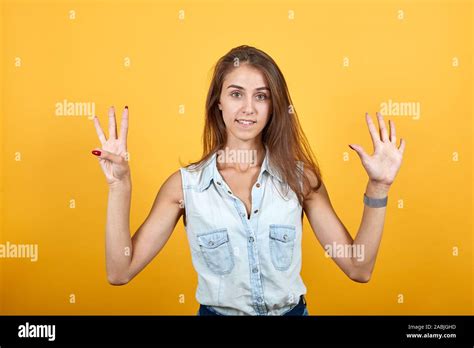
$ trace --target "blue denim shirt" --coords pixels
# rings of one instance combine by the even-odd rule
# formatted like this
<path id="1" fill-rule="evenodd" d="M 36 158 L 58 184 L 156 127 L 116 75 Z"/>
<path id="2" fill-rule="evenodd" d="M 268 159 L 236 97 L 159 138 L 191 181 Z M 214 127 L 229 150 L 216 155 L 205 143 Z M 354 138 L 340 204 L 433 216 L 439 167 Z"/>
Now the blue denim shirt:
<path id="1" fill-rule="evenodd" d="M 196 298 L 200 304 L 211 306 L 216 312 L 226 315 L 281 315 L 295 307 L 301 297 L 307 290 L 301 278 L 302 207 L 299 203 L 295 193 L 269 165 L 269 151 L 266 147 L 266 154 L 256 183 L 252 188 L 251 216 L 248 220 L 244 203 L 234 195 L 217 169 L 216 152 L 201 169 L 192 171 L 193 167 L 180 168 L 183 188 L 186 223 L 185 227 L 191 251 L 192 263 L 198 275 Z"/>

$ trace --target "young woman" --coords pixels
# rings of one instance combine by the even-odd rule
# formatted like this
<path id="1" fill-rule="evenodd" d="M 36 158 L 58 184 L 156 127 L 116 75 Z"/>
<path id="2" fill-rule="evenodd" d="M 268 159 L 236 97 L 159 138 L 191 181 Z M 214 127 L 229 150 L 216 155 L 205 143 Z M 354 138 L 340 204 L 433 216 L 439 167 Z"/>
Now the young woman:
<path id="1" fill-rule="evenodd" d="M 377 112 L 380 133 L 367 113 L 366 120 L 374 146 L 374 153 L 370 156 L 358 145 L 348 145 L 358 154 L 369 178 L 363 200 L 365 204 L 361 224 L 354 240 L 333 209 L 316 161 L 299 123 L 283 74 L 269 55 L 254 47 L 240 46 L 231 50 L 217 62 L 206 101 L 206 115 L 203 139 L 204 151 L 201 159 L 174 172 L 161 186 L 148 217 L 131 239 L 129 225 L 131 190 L 131 179 L 127 156 L 128 106 L 122 112 L 121 133 L 117 135 L 114 107 L 109 109 L 109 139 L 105 137 L 96 116 L 93 121 L 102 147 L 94 149 L 109 186 L 106 232 L 106 267 L 109 282 L 114 285 L 127 284 L 159 253 L 169 238 L 178 220 L 183 216 L 194 268 L 198 274 L 197 300 L 200 304 L 198 315 L 309 315 L 305 300 L 306 288 L 300 275 L 301 265 L 302 220 L 305 213 L 318 240 L 345 274 L 356 282 L 368 282 L 372 274 L 383 230 L 388 192 L 399 170 L 405 146 L 405 140 L 397 147 L 394 123 L 390 121 L 390 138 L 382 116 Z"/>

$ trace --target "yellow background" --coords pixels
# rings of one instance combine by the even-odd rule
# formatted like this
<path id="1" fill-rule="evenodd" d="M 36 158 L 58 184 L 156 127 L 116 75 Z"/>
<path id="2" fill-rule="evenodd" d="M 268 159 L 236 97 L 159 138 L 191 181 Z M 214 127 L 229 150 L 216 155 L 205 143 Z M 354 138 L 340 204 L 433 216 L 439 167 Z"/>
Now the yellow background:
<path id="1" fill-rule="evenodd" d="M 106 180 L 91 150 L 100 146 L 91 120 L 85 116 L 56 116 L 54 104 L 64 101 L 94 103 L 103 128 L 107 129 L 107 106 L 130 106 L 129 150 L 133 181 L 131 227 L 133 234 L 147 216 L 161 183 L 183 163 L 200 158 L 205 98 L 213 64 L 232 47 L 243 44 L 254 45 L 273 56 L 286 77 L 297 112 L 318 159 L 336 212 L 354 238 L 360 223 L 367 176 L 355 152 L 346 145 L 357 142 L 372 154 L 371 140 L 363 116 L 367 110 L 374 116 L 383 101 L 420 102 L 421 119 L 403 116 L 384 117 L 395 121 L 398 138 L 406 138 L 407 145 L 401 170 L 390 192 L 384 233 L 372 280 L 366 284 L 352 283 L 332 261 L 326 258 L 305 217 L 302 276 L 308 289 L 307 299 L 311 315 L 342 314 L 472 314 L 473 239 L 472 234 L 472 37 L 473 2 L 469 1 L 26 1 L 3 1 L 1 11 L 1 102 L 2 186 L 1 243 L 39 244 L 38 262 L 21 259 L 0 259 L 0 314 L 148 314 L 195 315 L 199 305 L 194 298 L 197 281 L 181 219 L 163 251 L 128 285 L 114 288 L 106 280 L 104 239 L 107 196 Z M 453 247 L 459 247 L 459 256 L 453 256 Z M 15 66 L 15 58 L 21 58 L 21 66 Z M 349 67 L 343 64 L 345 56 L 349 59 Z M 184 20 L 179 18 L 180 10 L 184 10 Z M 123 65 L 127 56 L 131 66 Z"/>

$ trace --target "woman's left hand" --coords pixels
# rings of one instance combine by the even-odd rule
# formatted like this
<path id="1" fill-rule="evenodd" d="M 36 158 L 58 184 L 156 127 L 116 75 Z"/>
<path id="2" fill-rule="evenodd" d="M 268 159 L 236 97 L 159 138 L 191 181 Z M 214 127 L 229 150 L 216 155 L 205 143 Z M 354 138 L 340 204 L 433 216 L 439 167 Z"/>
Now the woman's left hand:
<path id="1" fill-rule="evenodd" d="M 369 156 L 360 145 L 352 144 L 348 145 L 358 154 L 371 182 L 388 188 L 393 182 L 400 168 L 405 147 L 405 141 L 402 137 L 399 148 L 397 144 L 395 126 L 392 120 L 389 121 L 390 127 L 390 139 L 382 115 L 377 111 L 377 116 L 380 132 L 378 132 L 374 124 L 370 115 L 366 112 L 366 120 L 373 143 L 374 149 L 373 155 Z"/>

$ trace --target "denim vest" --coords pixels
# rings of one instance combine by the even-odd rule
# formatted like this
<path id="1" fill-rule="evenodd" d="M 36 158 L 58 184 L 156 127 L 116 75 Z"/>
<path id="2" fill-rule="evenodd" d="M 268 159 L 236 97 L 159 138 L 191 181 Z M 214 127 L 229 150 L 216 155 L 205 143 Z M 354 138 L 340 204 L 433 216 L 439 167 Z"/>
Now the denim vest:
<path id="1" fill-rule="evenodd" d="M 302 208 L 295 193 L 270 166 L 269 151 L 266 147 L 266 154 L 257 181 L 252 188 L 251 197 L 251 214 L 248 220 L 244 202 L 234 195 L 217 169 L 215 152 L 201 169 L 193 171 L 193 166 L 180 169 L 182 180 L 186 223 L 185 228 L 191 251 L 192 263 L 198 275 L 196 298 L 200 304 L 211 306 L 215 311 L 224 315 L 282 315 L 297 305 L 301 295 L 306 294 L 306 287 L 301 277 Z"/>

